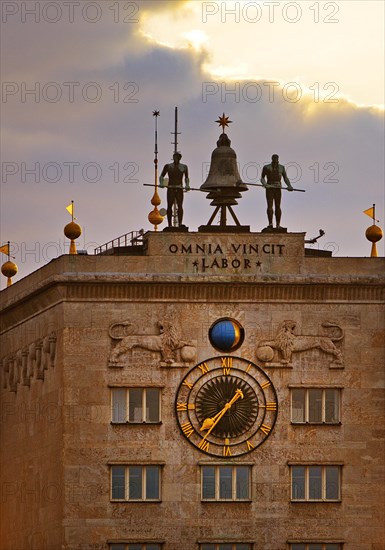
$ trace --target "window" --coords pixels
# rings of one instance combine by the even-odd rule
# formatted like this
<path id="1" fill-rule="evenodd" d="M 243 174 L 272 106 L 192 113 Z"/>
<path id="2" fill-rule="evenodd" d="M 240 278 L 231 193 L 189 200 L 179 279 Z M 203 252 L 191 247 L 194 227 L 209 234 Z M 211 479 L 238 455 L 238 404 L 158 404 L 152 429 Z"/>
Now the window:
<path id="1" fill-rule="evenodd" d="M 118 501 L 155 501 L 160 500 L 160 465 L 115 465 L 111 467 L 111 500 Z"/>
<path id="2" fill-rule="evenodd" d="M 342 550 L 342 544 L 338 543 L 295 543 L 290 545 L 290 550 Z"/>
<path id="3" fill-rule="evenodd" d="M 293 388 L 291 391 L 291 419 L 292 423 L 313 423 L 336 424 L 340 423 L 340 394 L 341 390 L 337 388 Z"/>
<path id="4" fill-rule="evenodd" d="M 161 544 L 157 543 L 110 543 L 109 546 L 109 550 L 161 550 Z"/>
<path id="5" fill-rule="evenodd" d="M 202 492 L 202 500 L 207 501 L 231 501 L 250 500 L 250 466 L 212 466 L 202 466 L 201 470 Z"/>
<path id="6" fill-rule="evenodd" d="M 301 465 L 291 466 L 292 488 L 292 493 L 291 497 L 292 501 L 340 501 L 340 488 L 341 466 L 337 465 L 313 465 L 309 466 Z"/>
<path id="7" fill-rule="evenodd" d="M 108 549 L 111 550 L 161 550 L 161 545 L 153 542 L 138 542 L 130 543 L 132 542 L 127 543 L 123 542 L 114 542 L 109 545 Z"/>
<path id="8" fill-rule="evenodd" d="M 249 543 L 204 543 L 200 545 L 200 550 L 251 550 L 253 546 Z"/>
<path id="9" fill-rule="evenodd" d="M 112 423 L 158 423 L 160 420 L 160 388 L 111 388 Z"/>

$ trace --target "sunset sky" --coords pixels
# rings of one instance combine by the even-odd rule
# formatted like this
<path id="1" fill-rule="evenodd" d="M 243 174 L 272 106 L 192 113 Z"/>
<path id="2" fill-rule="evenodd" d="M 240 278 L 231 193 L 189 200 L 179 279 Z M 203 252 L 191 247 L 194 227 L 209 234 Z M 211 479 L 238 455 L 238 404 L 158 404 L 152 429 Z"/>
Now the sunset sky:
<path id="1" fill-rule="evenodd" d="M 151 188 L 142 185 L 154 181 L 154 109 L 159 109 L 159 167 L 171 161 L 175 105 L 179 107 L 179 148 L 189 169 L 192 187 L 199 187 L 206 178 L 209 161 L 220 132 L 215 120 L 224 112 L 233 122 L 227 132 L 235 149 L 243 181 L 258 183 L 262 166 L 277 152 L 295 187 L 306 189 L 306 193 L 284 193 L 282 224 L 294 232 L 305 232 L 310 239 L 322 228 L 326 232 L 318 247 L 333 250 L 334 256 L 369 256 L 371 247 L 364 234 L 371 221 L 361 212 L 376 203 L 376 217 L 384 229 L 384 3 L 380 1 L 343 0 L 338 2 L 262 2 L 145 1 L 133 2 L 107 0 L 95 1 L 1 2 L 1 68 L 2 88 L 1 111 L 1 244 L 10 241 L 19 271 L 15 281 L 69 250 L 62 230 L 70 218 L 65 208 L 74 199 L 77 220 L 84 229 L 77 247 L 92 253 L 94 248 L 120 235 L 138 229 L 152 230 L 147 218 L 151 208 Z M 267 225 L 264 190 L 251 187 L 234 209 L 241 222 L 257 232 Z M 202 192 L 185 194 L 185 222 L 192 231 L 207 223 L 213 209 Z M 378 246 L 380 255 L 384 255 L 384 240 Z M 165 207 L 165 191 L 159 191 Z M 7 283 L 2 276 L 1 289 Z"/>

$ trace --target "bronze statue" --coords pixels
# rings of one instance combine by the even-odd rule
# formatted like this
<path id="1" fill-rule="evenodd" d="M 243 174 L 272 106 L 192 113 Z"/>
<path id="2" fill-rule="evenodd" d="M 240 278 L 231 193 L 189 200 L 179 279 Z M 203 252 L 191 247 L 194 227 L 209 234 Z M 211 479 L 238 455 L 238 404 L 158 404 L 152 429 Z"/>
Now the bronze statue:
<path id="1" fill-rule="evenodd" d="M 289 191 L 293 191 L 293 189 L 286 173 L 285 167 L 279 163 L 279 157 L 277 154 L 273 154 L 271 164 L 264 166 L 262 171 L 261 182 L 266 189 L 267 210 L 268 222 L 268 229 L 273 229 L 273 203 L 274 205 L 276 223 L 276 227 L 280 229 L 281 213 L 281 207 L 280 209 L 282 188 L 281 182 L 282 176 Z"/>
<path id="2" fill-rule="evenodd" d="M 173 203 L 176 202 L 178 223 L 181 227 L 183 219 L 183 175 L 185 178 L 185 188 L 188 192 L 190 188 L 189 184 L 188 169 L 187 165 L 180 163 L 182 155 L 176 151 L 173 156 L 173 163 L 166 164 L 163 169 L 159 179 L 161 188 L 165 187 L 164 179 L 167 173 L 168 175 L 167 200 L 167 212 L 168 226 L 172 227 Z"/>

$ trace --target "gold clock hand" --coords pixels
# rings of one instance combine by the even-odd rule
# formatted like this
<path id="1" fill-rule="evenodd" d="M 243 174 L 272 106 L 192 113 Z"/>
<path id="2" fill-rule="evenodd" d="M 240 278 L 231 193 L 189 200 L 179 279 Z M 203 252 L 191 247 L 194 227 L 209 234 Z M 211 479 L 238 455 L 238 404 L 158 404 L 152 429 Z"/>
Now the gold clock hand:
<path id="1" fill-rule="evenodd" d="M 239 398 L 243 398 L 243 392 L 239 389 L 237 389 L 232 399 L 227 403 L 225 405 L 214 417 L 205 419 L 200 430 L 203 431 L 208 430 L 206 436 L 205 434 L 204 440 L 208 436 L 224 415 Z"/>

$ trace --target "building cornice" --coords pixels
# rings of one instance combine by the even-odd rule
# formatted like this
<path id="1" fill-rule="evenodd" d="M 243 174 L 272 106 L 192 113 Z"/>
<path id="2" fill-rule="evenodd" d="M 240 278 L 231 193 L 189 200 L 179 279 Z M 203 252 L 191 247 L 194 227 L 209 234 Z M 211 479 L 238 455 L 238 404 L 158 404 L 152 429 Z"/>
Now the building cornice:
<path id="1" fill-rule="evenodd" d="M 225 278 L 217 276 L 166 274 L 155 274 L 65 273 L 60 275 L 51 276 L 33 287 L 25 288 L 24 292 L 10 295 L 8 300 L 4 292 L 1 309 L 2 313 L 1 334 L 20 323 L 64 302 L 138 302 L 149 301 L 154 302 L 203 303 L 230 302 L 239 303 L 358 303 L 383 304 L 385 296 L 385 277 L 350 275 L 352 276 L 297 275 L 291 276 L 271 275 L 262 277 L 252 276 L 230 276 Z"/>

